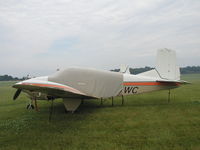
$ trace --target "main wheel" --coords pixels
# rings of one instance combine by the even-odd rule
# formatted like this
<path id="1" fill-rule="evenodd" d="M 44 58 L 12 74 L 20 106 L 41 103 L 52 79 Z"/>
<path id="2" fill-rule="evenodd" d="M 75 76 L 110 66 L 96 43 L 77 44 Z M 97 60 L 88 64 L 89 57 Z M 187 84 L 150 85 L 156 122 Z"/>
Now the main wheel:
<path id="1" fill-rule="evenodd" d="M 34 105 L 30 104 L 28 104 L 26 108 L 29 109 L 34 109 Z"/>

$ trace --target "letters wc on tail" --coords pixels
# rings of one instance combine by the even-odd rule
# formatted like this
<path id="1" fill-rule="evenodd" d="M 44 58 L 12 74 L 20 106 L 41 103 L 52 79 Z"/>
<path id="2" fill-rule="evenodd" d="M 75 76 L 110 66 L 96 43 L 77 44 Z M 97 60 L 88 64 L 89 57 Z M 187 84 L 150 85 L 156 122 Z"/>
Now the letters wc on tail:
<path id="1" fill-rule="evenodd" d="M 53 100 L 58 98 L 62 98 L 65 107 L 67 111 L 74 112 L 78 108 L 81 103 L 82 99 L 92 99 L 107 98 L 125 95 L 137 94 L 142 93 L 160 90 L 170 89 L 179 87 L 182 83 L 186 82 L 180 80 L 180 73 L 178 65 L 177 67 L 176 56 L 175 51 L 167 49 L 158 50 L 156 66 L 155 69 L 136 75 L 131 75 L 125 67 L 124 71 L 118 72 L 104 71 L 95 69 L 81 68 L 76 67 L 58 71 L 54 74 L 49 76 L 39 77 L 34 78 L 20 82 L 16 83 L 13 87 L 18 89 L 17 90 L 13 98 L 15 101 L 20 94 L 22 92 L 26 93 L 31 100 L 35 102 L 35 107 L 37 108 L 36 100 Z M 30 104 L 31 108 L 34 107 Z"/>

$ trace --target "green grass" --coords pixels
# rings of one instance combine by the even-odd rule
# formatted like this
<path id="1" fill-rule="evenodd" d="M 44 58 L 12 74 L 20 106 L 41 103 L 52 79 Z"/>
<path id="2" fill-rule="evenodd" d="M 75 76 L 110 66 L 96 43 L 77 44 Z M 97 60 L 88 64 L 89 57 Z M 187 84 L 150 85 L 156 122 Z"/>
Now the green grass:
<path id="1" fill-rule="evenodd" d="M 182 86 L 182 87 L 172 90 L 171 100 L 169 104 L 167 101 L 168 91 L 162 91 L 145 94 L 130 96 L 125 97 L 125 105 L 121 107 L 121 98 L 114 98 L 114 107 L 111 107 L 111 100 L 105 100 L 102 107 L 99 100 L 86 101 L 81 105 L 77 113 L 73 114 L 69 113 L 68 114 L 64 113 L 64 107 L 61 100 L 56 100 L 54 104 L 54 110 L 51 122 L 48 122 L 50 102 L 44 101 L 38 101 L 39 108 L 39 112 L 25 109 L 28 100 L 24 94 L 21 94 L 18 100 L 12 102 L 12 96 L 14 95 L 15 89 L 11 88 L 14 82 L 0 82 L 0 149 L 4 150 L 17 149 L 21 150 L 26 149 L 44 149 L 48 150 L 63 149 L 79 149 L 118 150 L 130 150 L 134 149 L 143 150 L 200 150 L 200 74 L 194 74 L 190 75 L 184 75 L 182 79 L 192 82 L 192 84 Z"/>

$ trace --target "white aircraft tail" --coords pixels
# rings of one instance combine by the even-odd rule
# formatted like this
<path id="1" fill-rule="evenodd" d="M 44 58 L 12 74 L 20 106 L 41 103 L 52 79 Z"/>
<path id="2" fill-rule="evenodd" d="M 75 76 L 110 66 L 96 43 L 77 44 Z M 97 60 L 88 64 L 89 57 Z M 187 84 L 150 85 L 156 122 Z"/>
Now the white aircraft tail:
<path id="1" fill-rule="evenodd" d="M 177 64 L 176 56 L 176 52 L 172 50 L 166 49 L 167 48 L 159 50 L 158 49 L 157 56 L 156 65 L 155 69 L 139 74 L 145 76 L 146 76 L 159 78 L 163 80 L 167 80 L 176 81 L 180 80 L 180 70 Z"/>
<path id="2" fill-rule="evenodd" d="M 129 67 L 130 66 L 125 65 L 121 65 L 120 67 L 120 71 L 119 72 L 123 73 L 130 74 Z"/>
<path id="3" fill-rule="evenodd" d="M 157 68 L 155 68 L 159 75 L 162 79 L 173 80 L 180 80 L 180 70 L 177 64 L 176 56 L 176 52 L 172 50 L 166 49 L 160 49 L 162 50 L 158 50 L 157 54 L 156 67 Z"/>

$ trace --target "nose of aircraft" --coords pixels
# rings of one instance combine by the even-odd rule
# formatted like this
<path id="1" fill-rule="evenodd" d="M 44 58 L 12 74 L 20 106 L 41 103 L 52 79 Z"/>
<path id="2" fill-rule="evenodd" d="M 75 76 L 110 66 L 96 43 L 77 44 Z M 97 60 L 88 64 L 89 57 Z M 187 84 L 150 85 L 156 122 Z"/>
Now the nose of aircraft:
<path id="1" fill-rule="evenodd" d="M 15 88 L 20 88 L 22 84 L 26 84 L 27 83 L 31 84 L 32 83 L 36 83 L 41 82 L 48 81 L 48 76 L 43 76 L 41 77 L 32 78 L 27 80 L 26 80 L 15 83 L 12 87 Z"/>
<path id="2" fill-rule="evenodd" d="M 20 82 L 15 83 L 12 87 L 15 88 L 19 88 L 19 87 L 22 83 L 22 81 Z"/>
<path id="3" fill-rule="evenodd" d="M 27 84 L 38 83 L 48 81 L 48 76 L 44 76 L 42 77 L 38 77 L 26 80 L 19 82 L 18 82 L 11 87 L 16 88 L 17 88 L 17 90 L 13 97 L 13 100 L 17 99 L 17 98 L 20 94 L 22 90 L 22 89 L 26 88 L 23 86 Z"/>

